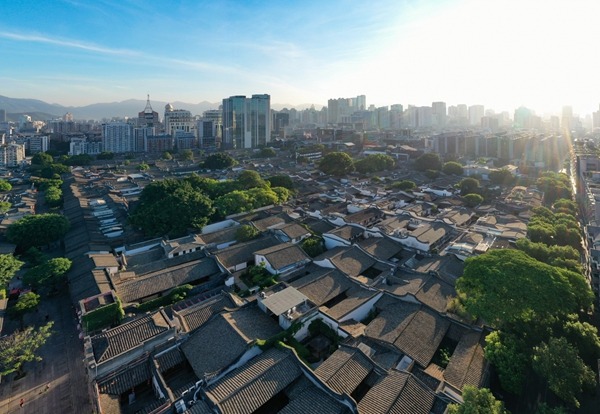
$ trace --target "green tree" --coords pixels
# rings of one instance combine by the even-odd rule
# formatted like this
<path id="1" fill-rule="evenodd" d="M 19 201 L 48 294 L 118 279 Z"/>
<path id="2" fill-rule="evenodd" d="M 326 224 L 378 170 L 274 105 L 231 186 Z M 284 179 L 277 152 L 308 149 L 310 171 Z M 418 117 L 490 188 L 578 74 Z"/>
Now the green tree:
<path id="1" fill-rule="evenodd" d="M 354 171 L 354 164 L 352 159 L 347 153 L 341 152 L 333 152 L 326 155 L 320 160 L 319 164 L 319 168 L 322 172 L 326 174 L 335 176 L 340 177 L 344 176 Z"/>
<path id="2" fill-rule="evenodd" d="M 0 254 L 0 289 L 7 285 L 9 282 L 24 263 L 16 258 L 11 254 Z"/>
<path id="3" fill-rule="evenodd" d="M 172 154 L 170 152 L 166 151 L 162 154 L 162 158 L 165 160 L 172 160 L 173 158 Z"/>
<path id="4" fill-rule="evenodd" d="M 440 171 L 438 170 L 433 169 L 429 169 L 424 172 L 424 173 L 426 177 L 432 180 L 433 180 L 439 177 L 440 175 Z"/>
<path id="5" fill-rule="evenodd" d="M 31 160 L 31 164 L 36 165 L 43 166 L 47 165 L 52 164 L 54 160 L 52 156 L 44 152 L 40 152 L 35 154 L 34 154 Z"/>
<path id="6" fill-rule="evenodd" d="M 63 258 L 53 258 L 28 270 L 24 276 L 24 281 L 34 287 L 39 288 L 39 287 L 54 288 L 63 280 L 66 274 L 70 269 L 72 265 L 71 259 Z"/>
<path id="7" fill-rule="evenodd" d="M 533 364 L 534 370 L 542 377 L 546 379 L 549 389 L 564 401 L 579 409 L 580 404 L 577 398 L 582 393 L 584 389 L 593 389 L 596 384 L 595 374 L 581 359 L 578 355 L 576 349 L 563 338 L 551 338 L 547 343 L 543 343 L 534 349 Z"/>
<path id="8" fill-rule="evenodd" d="M 492 250 L 482 255 L 467 259 L 463 275 L 456 282 L 457 291 L 465 294 L 466 298 L 464 302 L 466 309 L 470 314 L 481 317 L 489 323 L 498 328 L 520 321 L 543 321 L 556 315 L 566 315 L 577 311 L 582 307 L 586 308 L 590 305 L 578 303 L 575 290 L 567 276 L 558 269 L 533 259 L 520 250 Z"/>
<path id="9" fill-rule="evenodd" d="M 459 176 L 463 175 L 464 171 L 463 167 L 460 163 L 452 161 L 450 161 L 443 164 L 442 171 L 447 175 L 455 175 Z"/>
<path id="10" fill-rule="evenodd" d="M 53 323 L 52 321 L 36 330 L 30 326 L 21 331 L 17 331 L 10 335 L 0 339 L 0 375 L 7 375 L 15 371 L 19 377 L 23 372 L 23 364 L 32 361 L 41 361 L 41 357 L 36 354 L 38 349 L 45 344 L 51 333 Z"/>
<path id="11" fill-rule="evenodd" d="M 185 149 L 181 151 L 180 156 L 181 160 L 186 161 L 192 161 L 194 158 L 194 154 L 192 150 L 190 149 Z"/>
<path id="12" fill-rule="evenodd" d="M 145 188 L 140 198 L 140 203 L 130 218 L 132 224 L 142 229 L 145 234 L 153 236 L 168 235 L 173 238 L 186 234 L 190 228 L 200 229 L 204 226 L 215 211 L 211 200 L 199 191 L 193 189 L 189 183 L 184 182 L 171 182 L 153 187 L 144 198 L 144 193 L 151 185 Z M 158 200 L 153 197 L 162 196 Z"/>
<path id="13" fill-rule="evenodd" d="M 354 163 L 355 168 L 359 173 L 363 174 L 376 172 L 380 171 L 389 170 L 393 168 L 395 164 L 394 158 L 384 154 L 370 154 L 364 158 Z"/>
<path id="14" fill-rule="evenodd" d="M 56 187 L 50 187 L 46 190 L 45 195 L 45 203 L 50 207 L 58 207 L 62 205 L 63 201 L 63 194 L 61 189 Z"/>
<path id="15" fill-rule="evenodd" d="M 251 240 L 257 237 L 260 235 L 260 231 L 254 227 L 250 225 L 241 225 L 236 231 L 236 240 L 240 242 L 243 242 Z"/>
<path id="16" fill-rule="evenodd" d="M 459 184 L 461 195 L 465 195 L 469 194 L 478 193 L 479 189 L 479 184 L 480 184 L 478 180 L 470 177 L 466 178 L 464 178 Z"/>
<path id="17" fill-rule="evenodd" d="M 245 170 L 240 173 L 236 180 L 236 184 L 237 183 L 240 190 L 246 190 L 254 188 L 264 188 L 268 187 L 267 182 L 263 180 L 258 172 L 250 170 Z"/>
<path id="18" fill-rule="evenodd" d="M 252 201 L 252 208 L 258 208 L 269 205 L 273 205 L 278 204 L 279 200 L 278 194 L 273 191 L 269 188 L 252 188 L 246 191 L 246 192 Z"/>
<path id="19" fill-rule="evenodd" d="M 488 175 L 491 183 L 495 185 L 501 185 L 506 186 L 510 185 L 514 183 L 515 179 L 511 172 L 508 169 L 504 168 L 503 169 L 493 170 Z"/>
<path id="20" fill-rule="evenodd" d="M 0 192 L 4 192 L 12 190 L 12 186 L 8 181 L 1 179 L 0 180 Z"/>
<path id="21" fill-rule="evenodd" d="M 598 331 L 596 327 L 586 322 L 579 322 L 577 315 L 569 315 L 567 322 L 559 321 L 554 328 L 554 332 L 560 333 L 561 336 L 567 339 L 569 343 L 576 347 L 579 351 L 579 355 L 588 366 L 594 366 L 600 357 L 600 339 L 598 336 Z"/>
<path id="22" fill-rule="evenodd" d="M 10 209 L 12 206 L 13 205 L 9 202 L 4 201 L 0 201 L 0 214 L 3 214 L 10 210 Z"/>
<path id="23" fill-rule="evenodd" d="M 544 192 L 544 201 L 547 205 L 551 205 L 556 201 L 563 198 L 570 199 L 572 194 L 570 181 L 568 176 L 562 173 L 546 172 L 535 182 L 540 191 Z"/>
<path id="24" fill-rule="evenodd" d="M 503 389 L 519 396 L 522 392 L 527 370 L 530 363 L 530 359 L 526 345 L 512 335 L 504 333 L 500 331 L 495 331 L 486 336 L 486 345 L 484 350 L 486 359 L 495 366 L 501 385 Z"/>
<path id="25" fill-rule="evenodd" d="M 306 252 L 306 254 L 312 258 L 316 257 L 325 252 L 325 247 L 322 239 L 315 237 L 311 237 L 304 240 L 301 245 L 302 249 Z"/>
<path id="26" fill-rule="evenodd" d="M 270 184 L 272 188 L 275 187 L 283 187 L 288 189 L 289 190 L 293 190 L 294 188 L 294 184 L 292 178 L 287 175 L 277 175 L 269 178 L 267 180 Z"/>
<path id="27" fill-rule="evenodd" d="M 273 192 L 277 195 L 278 199 L 278 203 L 282 203 L 286 201 L 290 198 L 292 194 L 287 188 L 283 187 L 272 187 L 271 190 Z"/>
<path id="28" fill-rule="evenodd" d="M 462 392 L 463 404 L 450 404 L 448 407 L 448 414 L 508 414 L 508 411 L 504 407 L 502 402 L 497 400 L 488 388 L 483 388 L 479 389 L 470 385 L 466 385 Z"/>
<path id="29" fill-rule="evenodd" d="M 115 154 L 111 152 L 103 152 L 99 154 L 96 157 L 97 160 L 110 160 L 114 159 Z"/>
<path id="30" fill-rule="evenodd" d="M 20 320 L 21 329 L 23 329 L 23 322 L 25 314 L 29 313 L 35 310 L 39 304 L 40 300 L 40 296 L 33 292 L 28 292 L 23 294 L 18 298 L 17 302 L 14 306 L 13 311 Z"/>
<path id="31" fill-rule="evenodd" d="M 207 157 L 206 158 L 203 164 L 203 167 L 208 169 L 217 170 L 225 169 L 233 166 L 237 164 L 237 161 L 227 154 L 222 152 L 220 153 L 212 154 Z"/>
<path id="32" fill-rule="evenodd" d="M 150 166 L 149 165 L 145 163 L 142 163 L 137 166 L 137 170 L 141 171 L 145 171 L 149 170 Z"/>
<path id="33" fill-rule="evenodd" d="M 412 181 L 408 180 L 401 180 L 403 181 L 394 182 L 391 186 L 391 188 L 398 189 L 402 191 L 408 191 L 412 190 L 416 188 L 416 184 Z"/>
<path id="34" fill-rule="evenodd" d="M 247 192 L 236 190 L 217 198 L 214 202 L 214 206 L 220 217 L 225 217 L 229 215 L 239 213 L 250 210 L 252 207 L 253 201 Z"/>
<path id="35" fill-rule="evenodd" d="M 414 165 L 416 170 L 424 172 L 428 170 L 433 170 L 440 171 L 442 168 L 442 162 L 438 154 L 434 153 L 425 153 L 416 159 Z"/>
<path id="36" fill-rule="evenodd" d="M 463 198 L 468 206 L 470 207 L 474 207 L 482 203 L 484 199 L 481 195 L 473 193 L 472 193 L 465 195 Z"/>
<path id="37" fill-rule="evenodd" d="M 556 213 L 564 213 L 568 214 L 572 216 L 576 216 L 578 211 L 577 203 L 569 199 L 562 198 L 556 201 L 552 206 L 553 211 Z"/>
<path id="38" fill-rule="evenodd" d="M 47 214 L 38 214 L 25 216 L 9 226 L 6 233 L 7 240 L 17 245 L 20 249 L 25 250 L 32 246 L 36 247 L 43 246 L 62 239 L 68 231 L 70 226 L 67 218 L 59 214 L 49 213 Z"/>
<path id="39" fill-rule="evenodd" d="M 263 158 L 271 158 L 276 156 L 276 153 L 274 149 L 272 148 L 266 147 L 268 148 L 263 148 L 259 151 L 258 156 L 258 157 Z"/>

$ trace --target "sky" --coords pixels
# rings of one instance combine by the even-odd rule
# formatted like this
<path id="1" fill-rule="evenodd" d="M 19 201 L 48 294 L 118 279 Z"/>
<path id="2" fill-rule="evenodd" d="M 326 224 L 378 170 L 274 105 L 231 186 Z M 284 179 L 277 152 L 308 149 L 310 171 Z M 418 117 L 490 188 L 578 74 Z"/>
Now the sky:
<path id="1" fill-rule="evenodd" d="M 510 112 L 522 105 L 535 110 L 538 114 L 559 113 L 563 105 L 571 105 L 580 116 L 598 110 L 600 101 L 600 24 L 600 0 L 376 0 L 233 1 L 63 0 L 0 0 L 0 95 L 16 98 L 31 98 L 69 106 L 149 97 L 159 101 L 218 102 L 231 95 L 270 94 L 272 104 L 326 104 L 328 99 L 366 95 L 367 105 L 384 106 L 394 104 L 430 105 L 434 101 L 444 101 L 448 104 L 484 104 L 487 108 Z"/>

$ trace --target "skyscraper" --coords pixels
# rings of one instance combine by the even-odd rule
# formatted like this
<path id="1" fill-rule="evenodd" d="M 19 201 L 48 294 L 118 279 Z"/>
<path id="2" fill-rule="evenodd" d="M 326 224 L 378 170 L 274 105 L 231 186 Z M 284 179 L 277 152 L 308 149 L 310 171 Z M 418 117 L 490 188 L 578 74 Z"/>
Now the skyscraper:
<path id="1" fill-rule="evenodd" d="M 446 123 L 446 102 L 432 102 L 432 120 L 435 127 L 441 128 L 445 127 Z"/>
<path id="2" fill-rule="evenodd" d="M 158 127 L 159 123 L 159 116 L 158 112 L 154 111 L 153 110 L 150 103 L 149 96 L 148 94 L 147 99 L 147 103 L 144 111 L 138 113 L 138 127 Z"/>
<path id="3" fill-rule="evenodd" d="M 174 109 L 170 103 L 165 106 L 164 121 L 165 132 L 173 137 L 175 136 L 175 131 L 194 132 L 195 126 L 192 116 L 190 111 L 179 109 Z"/>
<path id="4" fill-rule="evenodd" d="M 481 124 L 481 119 L 485 114 L 485 110 L 483 105 L 473 105 L 468 107 L 468 110 L 469 124 L 473 126 L 480 126 Z"/>
<path id="5" fill-rule="evenodd" d="M 254 95 L 250 98 L 243 96 L 232 96 L 223 100 L 223 148 L 254 148 L 262 145 L 266 145 L 270 141 L 271 129 L 270 96 L 266 94 Z"/>
<path id="6" fill-rule="evenodd" d="M 135 150 L 133 128 L 130 124 L 122 122 L 112 122 L 103 125 L 102 142 L 104 151 L 118 153 L 131 152 Z"/>

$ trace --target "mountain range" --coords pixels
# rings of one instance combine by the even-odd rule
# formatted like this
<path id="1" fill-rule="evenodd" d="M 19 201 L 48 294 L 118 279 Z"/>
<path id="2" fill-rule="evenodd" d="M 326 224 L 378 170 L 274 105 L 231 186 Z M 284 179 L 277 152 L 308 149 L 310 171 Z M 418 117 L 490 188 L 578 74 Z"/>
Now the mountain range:
<path id="1" fill-rule="evenodd" d="M 65 113 L 72 113 L 75 120 L 95 120 L 110 119 L 114 117 L 136 117 L 139 112 L 143 111 L 146 105 L 146 100 L 130 99 L 118 102 L 102 103 L 97 103 L 84 106 L 65 106 L 54 103 L 48 103 L 40 100 L 32 99 L 12 98 L 0 95 L 0 109 L 5 109 L 9 120 L 17 121 L 19 115 L 26 114 L 31 115 L 33 120 L 45 120 L 62 117 Z M 204 101 L 195 104 L 176 101 L 171 103 L 174 108 L 188 110 L 194 115 L 200 115 L 205 111 L 211 109 L 218 109 L 221 104 L 220 102 L 214 103 Z M 292 105 L 272 104 L 271 109 L 280 110 L 284 108 L 301 110 L 310 108 L 312 104 Z M 151 100 L 152 109 L 162 116 L 166 102 Z M 323 105 L 315 105 L 315 108 L 320 109 Z"/>

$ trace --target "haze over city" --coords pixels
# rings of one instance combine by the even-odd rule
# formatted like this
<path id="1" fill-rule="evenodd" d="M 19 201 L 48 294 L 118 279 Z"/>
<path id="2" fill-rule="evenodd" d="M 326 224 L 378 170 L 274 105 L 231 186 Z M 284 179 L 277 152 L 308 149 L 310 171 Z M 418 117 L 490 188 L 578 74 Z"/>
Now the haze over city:
<path id="1" fill-rule="evenodd" d="M 65 0 L 30 4 L 5 1 L 0 29 L 0 48 L 5 59 L 0 80 L 0 94 L 17 98 L 34 98 L 66 106 L 144 98 L 149 92 L 155 100 L 195 102 L 205 101 L 218 102 L 227 95 L 269 93 L 274 103 L 296 105 L 310 103 L 325 105 L 328 98 L 365 94 L 377 106 L 397 103 L 423 105 L 439 100 L 450 103 L 482 104 L 497 111 L 511 111 L 522 104 L 540 113 L 558 113 L 563 105 L 571 105 L 580 116 L 598 110 L 599 95 L 592 85 L 600 66 L 592 54 L 600 29 L 594 20 L 600 11 L 600 3 L 592 1 L 451 1 L 309 2 L 272 4 L 252 1 L 207 2 L 185 1 L 170 4 L 135 1 L 97 1 L 93 3 Z"/>

